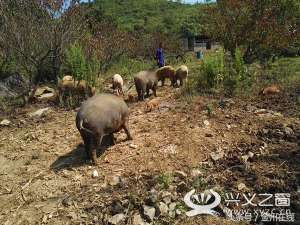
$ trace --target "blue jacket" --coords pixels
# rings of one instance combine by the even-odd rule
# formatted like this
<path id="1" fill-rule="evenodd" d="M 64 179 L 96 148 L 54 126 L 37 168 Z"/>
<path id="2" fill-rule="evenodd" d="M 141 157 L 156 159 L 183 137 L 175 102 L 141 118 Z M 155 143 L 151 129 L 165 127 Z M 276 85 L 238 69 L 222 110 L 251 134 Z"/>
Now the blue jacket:
<path id="1" fill-rule="evenodd" d="M 156 52 L 156 61 L 157 59 L 158 66 L 163 67 L 164 65 L 164 56 L 162 48 L 158 48 Z"/>

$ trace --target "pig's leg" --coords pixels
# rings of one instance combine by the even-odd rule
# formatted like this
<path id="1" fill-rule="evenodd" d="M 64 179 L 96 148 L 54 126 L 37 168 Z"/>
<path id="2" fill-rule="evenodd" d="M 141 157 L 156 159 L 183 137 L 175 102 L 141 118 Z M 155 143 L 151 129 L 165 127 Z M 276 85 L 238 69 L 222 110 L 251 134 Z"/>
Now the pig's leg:
<path id="1" fill-rule="evenodd" d="M 140 88 L 137 90 L 138 94 L 138 99 L 139 101 L 143 101 L 143 93 L 142 88 Z"/>
<path id="2" fill-rule="evenodd" d="M 157 97 L 156 92 L 156 87 L 155 84 L 152 88 L 153 94 L 156 98 Z"/>
<path id="3" fill-rule="evenodd" d="M 165 80 L 164 76 L 161 80 L 162 86 L 164 86 Z"/>
<path id="4" fill-rule="evenodd" d="M 113 133 L 112 133 L 109 135 L 109 139 L 110 143 L 108 144 L 112 145 L 115 145 L 116 143 L 116 138 L 115 138 Z"/>
<path id="5" fill-rule="evenodd" d="M 93 142 L 93 146 L 91 146 L 90 151 L 90 156 L 94 165 L 97 165 L 97 156 L 96 152 L 97 148 L 101 145 L 103 137 L 102 135 L 99 139 L 99 137 L 94 137 L 93 140 L 94 138 Z"/>
<path id="6" fill-rule="evenodd" d="M 171 82 L 170 86 L 172 87 L 173 86 L 174 88 L 175 84 L 175 81 L 173 77 L 170 77 L 170 82 Z"/>
<path id="7" fill-rule="evenodd" d="M 90 157 L 90 153 L 91 141 L 89 136 L 83 133 L 81 133 L 82 138 L 84 143 L 85 151 L 88 159 L 92 159 Z"/>
<path id="8" fill-rule="evenodd" d="M 146 87 L 142 87 L 141 92 L 141 100 L 144 101 L 145 97 Z"/>
<path id="9" fill-rule="evenodd" d="M 124 130 L 127 136 L 127 140 L 133 140 L 133 139 L 129 131 L 128 126 L 128 121 L 125 121 L 125 122 L 122 127 Z"/>

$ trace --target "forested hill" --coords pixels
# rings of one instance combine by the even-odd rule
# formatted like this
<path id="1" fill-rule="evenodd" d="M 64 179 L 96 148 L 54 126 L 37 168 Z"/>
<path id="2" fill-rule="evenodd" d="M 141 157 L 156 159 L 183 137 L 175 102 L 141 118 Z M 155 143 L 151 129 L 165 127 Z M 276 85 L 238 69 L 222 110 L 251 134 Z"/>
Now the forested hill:
<path id="1" fill-rule="evenodd" d="M 161 32 L 165 33 L 186 34 L 192 34 L 199 33 L 205 24 L 201 22 L 205 16 L 202 9 L 207 6 L 200 4 L 193 5 L 180 3 L 179 1 L 155 0 L 96 0 L 89 4 L 99 12 L 94 16 L 103 16 L 108 17 L 115 21 L 121 29 L 129 31 Z"/>

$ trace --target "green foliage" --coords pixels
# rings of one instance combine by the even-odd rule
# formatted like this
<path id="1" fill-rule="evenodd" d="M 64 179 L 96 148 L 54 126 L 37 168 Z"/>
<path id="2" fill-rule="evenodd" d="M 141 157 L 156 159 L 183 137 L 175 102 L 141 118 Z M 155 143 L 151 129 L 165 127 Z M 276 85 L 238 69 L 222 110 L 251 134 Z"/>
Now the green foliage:
<path id="1" fill-rule="evenodd" d="M 165 174 L 160 174 L 157 179 L 157 181 L 160 185 L 162 189 L 167 189 L 169 187 L 173 180 L 173 176 L 169 173 L 163 173 Z"/>
<path id="2" fill-rule="evenodd" d="M 246 88 L 248 74 L 247 73 L 247 69 L 244 62 L 241 50 L 237 48 L 235 51 L 234 58 L 229 57 L 226 64 L 226 71 L 225 69 L 223 84 L 224 90 L 226 94 L 231 96 L 233 95 L 242 88 Z M 245 92 L 245 89 L 241 90 Z"/>
<path id="3" fill-rule="evenodd" d="M 214 109 L 214 105 L 212 104 L 207 104 L 205 107 L 207 111 L 208 116 L 211 117 L 212 117 Z"/>
<path id="4" fill-rule="evenodd" d="M 61 76 L 63 76 L 67 74 L 72 76 L 75 80 L 75 86 L 82 80 L 86 81 L 86 84 L 90 87 L 85 90 L 85 93 L 81 91 L 77 91 L 76 89 L 67 92 L 62 93 L 59 97 L 59 105 L 69 108 L 74 108 L 78 106 L 89 94 L 89 88 L 96 86 L 96 80 L 99 69 L 99 63 L 95 55 L 93 55 L 90 57 L 87 56 L 82 46 L 77 41 L 67 49 L 65 53 L 65 60 L 62 67 Z M 96 87 L 101 89 L 101 84 L 100 87 Z"/>
<path id="5" fill-rule="evenodd" d="M 208 185 L 207 181 L 203 178 L 199 176 L 200 177 L 195 177 L 192 184 L 193 187 L 196 188 L 206 189 L 208 186 Z"/>
<path id="6" fill-rule="evenodd" d="M 75 43 L 70 46 L 70 48 L 66 50 L 65 57 L 65 61 L 64 70 L 74 77 L 75 80 L 86 80 L 88 84 L 93 85 L 95 84 L 96 76 L 98 72 L 99 68 L 99 63 L 96 57 L 92 56 L 90 60 L 84 53 L 82 46 L 78 43 Z"/>
<path id="7" fill-rule="evenodd" d="M 83 51 L 82 46 L 77 43 L 76 43 L 72 45 L 71 45 L 69 49 L 66 50 L 65 59 L 65 64 L 68 71 L 69 69 L 70 74 L 77 80 L 82 80 L 84 77 L 87 71 L 87 65 Z"/>
<path id="8" fill-rule="evenodd" d="M 96 0 L 92 4 L 96 11 L 102 11 L 104 17 L 114 18 L 119 28 L 132 32 L 133 31 L 152 33 L 153 32 L 171 33 L 192 34 L 197 34 L 201 30 L 204 23 L 200 24 L 199 20 L 203 14 L 198 12 L 203 8 L 202 4 L 191 5 L 178 2 L 163 0 L 128 0 L 124 1 L 120 0 Z"/>
<path id="9" fill-rule="evenodd" d="M 230 51 L 231 55 L 234 57 L 236 48 L 244 48 L 246 49 L 244 57 L 247 61 L 249 63 L 259 60 L 262 62 L 283 51 L 299 42 L 299 35 L 297 27 L 299 27 L 300 19 L 300 7 L 299 0 L 266 0 L 262 1 L 244 0 L 233 0 L 229 1 L 220 1 L 208 10 L 211 19 L 207 21 L 211 26 L 208 30 L 211 36 L 222 43 L 226 50 Z"/>
<path id="10" fill-rule="evenodd" d="M 211 54 L 204 56 L 203 62 L 200 68 L 200 73 L 198 77 L 196 79 L 196 84 L 197 88 L 199 91 L 208 90 L 219 87 L 220 84 L 224 78 L 224 54 L 223 50 L 218 52 L 214 54 Z"/>
<path id="11" fill-rule="evenodd" d="M 87 63 L 87 73 L 85 79 L 90 85 L 95 86 L 96 82 L 96 75 L 98 74 L 99 68 L 99 63 L 96 57 L 97 56 L 92 56 L 90 60 L 89 59 L 89 63 Z"/>
<path id="12" fill-rule="evenodd" d="M 280 58 L 274 62 L 269 62 L 268 66 L 265 70 L 261 72 L 261 76 L 258 77 L 259 82 L 263 84 L 264 85 L 272 84 L 273 83 L 277 83 L 287 88 L 295 86 L 295 84 L 299 84 L 300 80 L 300 57 L 290 57 L 288 58 Z"/>
<path id="13" fill-rule="evenodd" d="M 175 98 L 184 98 L 182 99 L 186 102 L 190 102 L 194 99 L 193 98 L 197 93 L 197 89 L 194 77 L 195 76 L 191 77 L 188 80 L 181 89 L 175 96 Z"/>
<path id="14" fill-rule="evenodd" d="M 0 79 L 3 79 L 12 74 L 16 71 L 17 66 L 14 59 L 10 58 L 9 60 L 8 58 L 6 59 L 0 56 Z"/>
<path id="15" fill-rule="evenodd" d="M 187 86 L 189 87 L 188 92 L 192 92 L 190 88 L 197 92 L 207 92 L 224 91 L 228 95 L 240 94 L 244 93 L 250 89 L 255 76 L 251 74 L 248 68 L 245 64 L 243 58 L 241 49 L 236 49 L 234 59 L 229 55 L 225 55 L 224 49 L 217 52 L 205 55 L 201 65 L 197 68 L 199 72 L 191 75 L 191 79 L 192 85 Z M 211 107 L 208 108 L 208 113 L 210 115 Z"/>
<path id="16" fill-rule="evenodd" d="M 156 67 L 155 61 L 144 60 L 140 59 L 133 59 L 126 56 L 122 56 L 119 60 L 119 61 L 113 64 L 106 73 L 108 75 L 107 76 L 111 77 L 114 74 L 120 74 L 123 78 L 127 79 L 131 79 L 135 73 L 136 73 L 143 70 L 148 70 L 153 68 Z"/>
<path id="17" fill-rule="evenodd" d="M 74 94 L 75 93 L 69 92 L 71 93 L 63 93 L 63 95 L 59 95 L 59 106 L 63 107 L 67 109 L 73 109 L 79 106 L 82 100 L 79 96 Z"/>

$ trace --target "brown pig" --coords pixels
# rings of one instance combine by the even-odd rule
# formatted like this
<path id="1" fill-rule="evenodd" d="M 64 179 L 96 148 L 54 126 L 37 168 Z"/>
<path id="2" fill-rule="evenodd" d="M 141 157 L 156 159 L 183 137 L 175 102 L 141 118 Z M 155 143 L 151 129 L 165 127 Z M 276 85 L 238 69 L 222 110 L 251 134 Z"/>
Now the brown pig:
<path id="1" fill-rule="evenodd" d="M 184 65 L 182 65 L 176 70 L 175 79 L 176 81 L 175 82 L 176 86 L 177 84 L 178 79 L 180 82 L 180 86 L 184 85 L 183 84 L 183 80 L 184 81 L 186 82 L 188 77 L 188 67 Z"/>
<path id="2" fill-rule="evenodd" d="M 145 92 L 149 97 L 150 89 L 153 91 L 153 94 L 156 98 L 156 91 L 158 80 L 157 75 L 155 72 L 147 71 L 142 71 L 140 72 L 134 76 L 134 81 L 136 89 L 138 96 L 138 100 L 143 101 L 145 97 Z"/>
<path id="3" fill-rule="evenodd" d="M 116 89 L 116 94 L 119 95 L 124 94 L 123 91 L 123 78 L 120 76 L 122 75 L 116 74 L 113 76 L 112 85 L 112 87 L 115 91 Z"/>
<path id="4" fill-rule="evenodd" d="M 86 94 L 90 97 L 94 95 L 96 91 L 95 87 L 93 87 L 87 84 L 88 83 L 84 80 L 77 81 L 75 80 L 70 76 L 65 76 L 63 79 L 58 82 L 58 89 L 59 95 L 63 95 L 64 93 L 71 92 L 83 95 Z"/>
<path id="5" fill-rule="evenodd" d="M 118 132 L 123 128 L 127 135 L 127 139 L 131 140 L 132 138 L 128 128 L 129 110 L 126 104 L 123 99 L 111 94 L 101 94 L 88 99 L 83 103 L 78 112 L 76 118 L 76 126 L 80 133 L 85 145 L 85 149 L 88 156 L 96 165 L 96 148 L 101 146 L 102 141 L 104 136 L 111 136 L 114 141 L 113 134 Z"/>
<path id="6" fill-rule="evenodd" d="M 145 106 L 145 112 L 150 112 L 159 107 L 159 99 L 155 98 L 157 99 L 153 99 L 147 102 Z"/>
<path id="7" fill-rule="evenodd" d="M 264 88 L 260 93 L 260 94 L 265 95 L 272 95 L 277 94 L 281 92 L 278 86 L 274 85 L 271 85 L 271 86 Z"/>
<path id="8" fill-rule="evenodd" d="M 166 78 L 170 79 L 172 87 L 173 86 L 175 85 L 175 72 L 176 72 L 174 68 L 171 66 L 165 66 L 163 67 L 162 67 L 156 70 L 156 74 L 157 74 L 158 81 L 161 81 L 162 85 L 163 86 L 164 86 L 165 80 Z"/>

